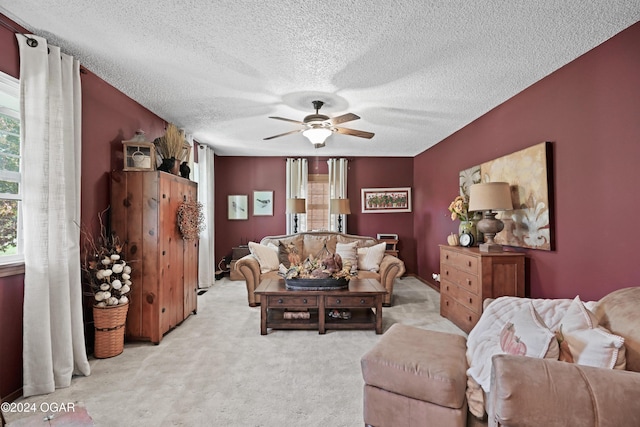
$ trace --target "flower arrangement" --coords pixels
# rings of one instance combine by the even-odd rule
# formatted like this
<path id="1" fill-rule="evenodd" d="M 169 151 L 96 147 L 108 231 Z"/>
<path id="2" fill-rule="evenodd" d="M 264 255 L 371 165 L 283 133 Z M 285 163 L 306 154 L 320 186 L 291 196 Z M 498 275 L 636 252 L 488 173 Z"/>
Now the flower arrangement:
<path id="1" fill-rule="evenodd" d="M 296 264 L 292 264 L 288 269 L 281 264 L 280 267 L 280 274 L 286 279 L 328 279 L 328 278 L 349 280 L 352 276 L 351 271 L 351 262 L 347 261 L 343 262 L 340 254 L 330 254 L 322 258 L 309 255 L 303 262 Z"/>
<path id="2" fill-rule="evenodd" d="M 451 203 L 448 208 L 451 213 L 451 217 L 452 221 L 457 219 L 461 221 L 469 221 L 470 219 L 468 209 L 468 202 L 461 196 L 457 196 Z"/>
<path id="3" fill-rule="evenodd" d="M 123 245 L 115 234 L 108 234 L 102 220 L 102 214 L 100 214 L 100 235 L 96 238 L 90 234 L 86 230 L 82 230 L 85 249 L 82 269 L 84 274 L 84 279 L 95 299 L 94 306 L 101 307 L 123 305 L 129 302 L 129 295 L 131 291 L 131 267 L 122 257 Z"/>

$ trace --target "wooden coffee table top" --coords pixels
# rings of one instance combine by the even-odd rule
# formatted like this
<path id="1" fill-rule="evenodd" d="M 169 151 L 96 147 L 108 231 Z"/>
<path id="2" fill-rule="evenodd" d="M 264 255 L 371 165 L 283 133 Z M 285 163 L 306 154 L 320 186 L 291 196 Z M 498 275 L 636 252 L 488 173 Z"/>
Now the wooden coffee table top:
<path id="1" fill-rule="evenodd" d="M 255 294 L 285 295 L 290 294 L 303 293 L 306 295 L 321 295 L 329 293 L 333 294 L 346 293 L 354 296 L 369 295 L 386 294 L 387 290 L 376 279 L 366 278 L 365 279 L 353 278 L 349 281 L 348 289 L 328 290 L 295 290 L 287 289 L 284 279 L 268 278 L 261 282 L 259 286 L 255 289 Z"/>

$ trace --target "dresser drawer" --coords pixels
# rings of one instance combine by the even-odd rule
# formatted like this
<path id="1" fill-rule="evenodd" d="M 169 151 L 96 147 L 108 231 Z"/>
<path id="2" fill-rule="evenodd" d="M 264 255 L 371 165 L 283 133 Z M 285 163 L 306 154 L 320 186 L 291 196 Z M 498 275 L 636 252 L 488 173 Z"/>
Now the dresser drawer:
<path id="1" fill-rule="evenodd" d="M 458 288 L 456 294 L 456 301 L 462 305 L 478 314 L 482 314 L 482 299 L 480 295 L 468 292 L 462 288 Z"/>
<path id="2" fill-rule="evenodd" d="M 481 289 L 480 285 L 480 281 L 478 276 L 458 269 L 449 265 L 443 264 L 441 267 L 441 279 L 450 281 L 460 286 L 469 292 L 480 294 Z"/>
<path id="3" fill-rule="evenodd" d="M 284 307 L 318 307 L 318 296 L 275 296 L 269 296 L 268 306 L 271 307 L 283 306 Z"/>
<path id="4" fill-rule="evenodd" d="M 472 274 L 478 274 L 478 258 L 474 256 L 462 253 L 457 252 L 449 251 L 443 249 L 441 253 L 441 263 L 452 267 L 460 270 L 468 272 Z"/>
<path id="5" fill-rule="evenodd" d="M 358 297 L 356 296 L 327 296 L 325 300 L 325 307 L 356 307 L 360 306 L 367 307 L 373 307 L 375 304 L 375 297 L 369 296 Z"/>
<path id="6" fill-rule="evenodd" d="M 449 305 L 447 316 L 451 321 L 467 333 L 469 333 L 479 320 L 480 315 L 469 309 L 459 303 L 455 301 L 451 301 Z"/>

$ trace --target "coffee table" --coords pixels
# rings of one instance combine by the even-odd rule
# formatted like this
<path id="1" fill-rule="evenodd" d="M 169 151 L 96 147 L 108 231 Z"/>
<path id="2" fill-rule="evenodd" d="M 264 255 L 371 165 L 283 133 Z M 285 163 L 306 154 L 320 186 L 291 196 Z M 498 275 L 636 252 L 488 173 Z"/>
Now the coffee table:
<path id="1" fill-rule="evenodd" d="M 375 329 L 377 334 L 382 334 L 382 306 L 383 296 L 388 292 L 376 279 L 362 279 L 354 278 L 349 281 L 348 289 L 328 290 L 292 290 L 286 288 L 284 279 L 269 278 L 262 281 L 254 292 L 261 297 L 261 320 L 260 329 L 262 335 L 266 335 L 268 329 L 317 329 L 320 334 L 325 334 L 327 329 L 341 329 L 345 330 L 362 329 Z M 293 319 L 285 318 L 285 313 L 289 311 L 300 311 L 305 310 L 309 312 L 309 319 Z M 333 309 L 348 309 L 351 315 L 349 319 L 329 317 L 329 311 Z"/>

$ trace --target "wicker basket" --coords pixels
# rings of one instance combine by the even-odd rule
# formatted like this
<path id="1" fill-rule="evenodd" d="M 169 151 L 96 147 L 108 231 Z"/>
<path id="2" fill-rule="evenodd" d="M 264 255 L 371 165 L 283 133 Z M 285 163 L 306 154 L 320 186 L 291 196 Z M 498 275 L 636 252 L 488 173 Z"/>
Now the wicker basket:
<path id="1" fill-rule="evenodd" d="M 129 306 L 129 303 L 121 305 L 104 307 L 93 307 L 93 312 L 95 331 L 94 357 L 98 358 L 107 358 L 116 356 L 123 352 L 124 344 L 124 338 L 126 318 Z"/>

